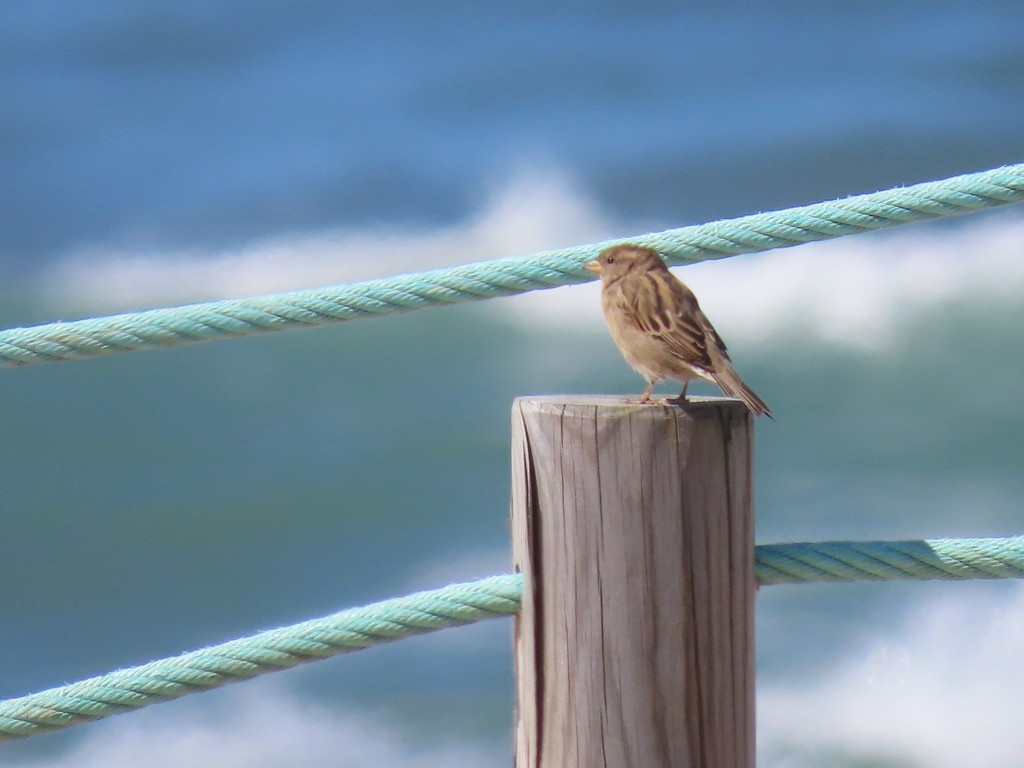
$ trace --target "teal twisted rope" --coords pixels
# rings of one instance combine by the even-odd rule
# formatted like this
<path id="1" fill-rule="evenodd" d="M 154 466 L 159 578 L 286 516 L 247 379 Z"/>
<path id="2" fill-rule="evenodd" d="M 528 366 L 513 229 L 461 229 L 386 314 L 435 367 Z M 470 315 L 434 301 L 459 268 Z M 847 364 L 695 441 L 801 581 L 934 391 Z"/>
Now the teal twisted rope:
<path id="1" fill-rule="evenodd" d="M 979 579 L 1024 578 L 1024 536 L 1005 538 L 980 538 L 858 542 L 797 543 L 757 546 L 756 577 L 761 585 L 817 582 L 950 579 Z"/>
<path id="2" fill-rule="evenodd" d="M 977 173 L 818 204 L 541 253 L 531 257 L 516 257 L 345 285 L 244 299 L 219 301 L 0 331 L 0 367 L 67 360 L 109 353 L 130 351 L 406 312 L 431 306 L 504 296 L 595 279 L 581 268 L 600 249 L 614 242 L 630 241 L 658 249 L 673 264 L 682 264 L 795 245 L 1024 200 L 1024 163 Z"/>
<path id="3" fill-rule="evenodd" d="M 298 624 L 18 698 L 0 701 L 0 740 L 11 740 L 60 729 L 302 664 L 406 637 L 514 613 L 520 608 L 523 578 L 516 574 L 498 576 L 385 601 Z M 973 579 L 1024 578 L 1024 536 L 1010 538 L 925 540 L 884 542 L 838 542 L 762 545 L 756 548 L 756 575 L 760 584 L 907 579 Z"/>
<path id="4" fill-rule="evenodd" d="M 0 740 L 10 740 L 64 728 L 278 670 L 418 634 L 514 613 L 519 608 L 521 577 L 514 575 L 504 575 L 393 599 L 230 642 L 22 697 L 0 702 Z"/>

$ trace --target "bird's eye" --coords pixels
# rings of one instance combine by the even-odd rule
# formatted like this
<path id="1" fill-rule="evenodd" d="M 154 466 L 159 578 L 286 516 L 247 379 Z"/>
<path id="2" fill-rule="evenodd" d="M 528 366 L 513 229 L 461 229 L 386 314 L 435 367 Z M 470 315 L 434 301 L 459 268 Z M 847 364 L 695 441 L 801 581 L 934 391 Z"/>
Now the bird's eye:
<path id="1" fill-rule="evenodd" d="M 605 260 L 606 264 L 612 264 L 616 261 L 615 260 L 614 256 L 609 255 L 604 258 L 606 259 Z"/>

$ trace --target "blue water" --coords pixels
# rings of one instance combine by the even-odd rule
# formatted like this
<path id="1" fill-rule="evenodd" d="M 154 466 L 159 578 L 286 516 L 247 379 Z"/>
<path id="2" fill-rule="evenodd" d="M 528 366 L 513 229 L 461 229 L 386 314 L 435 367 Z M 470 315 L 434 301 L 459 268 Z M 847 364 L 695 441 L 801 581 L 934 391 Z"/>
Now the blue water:
<path id="1" fill-rule="evenodd" d="M 728 3 L 697 9 L 670 3 L 475 4 L 147 3 L 9 3 L 0 10 L 0 320 L 4 327 L 45 321 L 58 311 L 35 292 L 44 270 L 81 249 L 217 253 L 267 236 L 331 227 L 444 229 L 479 214 L 489 191 L 525 166 L 564 172 L 611 220 L 654 229 L 818 200 L 1015 162 L 1024 157 L 1024 5 L 1014 2 L 825 5 Z M 0 696 L 12 696 L 449 580 L 489 575 L 508 566 L 508 412 L 514 396 L 552 392 L 639 392 L 638 380 L 602 336 L 554 327 L 529 334 L 480 305 L 275 336 L 0 372 Z M 775 408 L 778 423 L 758 425 L 758 535 L 762 541 L 1019 534 L 1024 419 L 1016 398 L 1024 375 L 1024 301 L 999 306 L 970 295 L 917 310 L 884 352 L 848 350 L 801 338 L 761 346 L 729 338 L 746 377 Z M 374 713 L 415 741 L 482 740 L 507 763 L 512 677 L 508 621 L 442 638 L 415 640 L 292 673 L 285 685 L 312 701 Z M 872 630 L 895 624 L 916 601 L 941 594 L 948 584 L 765 589 L 760 599 L 759 668 L 765 680 L 812 677 L 841 660 Z M 91 727 L 0 748 L 0 763 L 60 759 Z M 960 585 L 965 594 L 999 594 L 1006 585 Z M 393 254 L 365 253 L 386 274 Z"/>
<path id="2" fill-rule="evenodd" d="M 727 3 L 701 9 L 668 2 L 481 5 L 457 2 L 362 4 L 247 2 L 157 4 L 128 2 L 6 4 L 0 15 L 0 80 L 2 91 L 0 253 L 10 265 L 30 265 L 86 241 L 193 245 L 337 223 L 451 220 L 473 211 L 486 184 L 521 162 L 551 162 L 576 174 L 598 198 L 616 209 L 667 226 L 807 202 L 999 165 L 1024 157 L 1021 131 L 1024 7 L 1007 2 L 866 3 L 809 7 L 803 3 Z"/>

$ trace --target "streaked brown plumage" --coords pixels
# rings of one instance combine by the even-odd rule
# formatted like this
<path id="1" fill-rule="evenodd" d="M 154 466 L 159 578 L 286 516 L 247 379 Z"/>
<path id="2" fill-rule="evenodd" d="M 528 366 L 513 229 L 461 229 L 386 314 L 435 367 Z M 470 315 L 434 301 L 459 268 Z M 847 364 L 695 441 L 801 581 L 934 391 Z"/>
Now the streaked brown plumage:
<path id="1" fill-rule="evenodd" d="M 649 382 L 639 402 L 649 402 L 654 385 L 666 378 L 683 382 L 682 392 L 673 402 L 684 403 L 689 382 L 697 378 L 715 382 L 725 394 L 740 399 L 754 415 L 771 415 L 771 411 L 761 398 L 743 382 L 733 368 L 725 344 L 701 309 L 692 291 L 669 271 L 663 260 L 655 250 L 625 243 L 602 250 L 597 259 L 586 264 L 585 268 L 600 275 L 602 282 L 602 309 L 613 339 L 627 362 Z"/>

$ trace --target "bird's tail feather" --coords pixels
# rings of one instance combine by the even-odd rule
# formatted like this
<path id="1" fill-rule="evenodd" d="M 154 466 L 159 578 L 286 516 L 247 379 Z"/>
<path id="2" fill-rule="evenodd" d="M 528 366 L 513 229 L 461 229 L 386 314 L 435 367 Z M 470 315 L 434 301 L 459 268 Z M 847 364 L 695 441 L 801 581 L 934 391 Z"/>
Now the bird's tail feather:
<path id="1" fill-rule="evenodd" d="M 770 407 L 749 387 L 745 384 L 730 366 L 719 366 L 719 368 L 726 368 L 720 372 L 716 372 L 712 374 L 714 381 L 726 395 L 740 399 L 751 413 L 756 416 L 766 415 L 773 419 Z"/>

